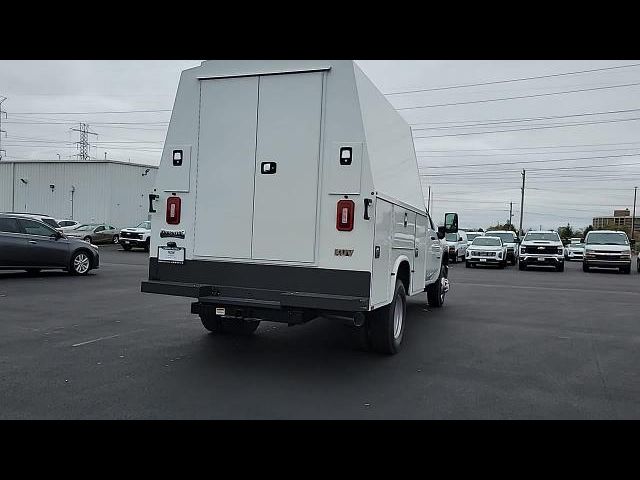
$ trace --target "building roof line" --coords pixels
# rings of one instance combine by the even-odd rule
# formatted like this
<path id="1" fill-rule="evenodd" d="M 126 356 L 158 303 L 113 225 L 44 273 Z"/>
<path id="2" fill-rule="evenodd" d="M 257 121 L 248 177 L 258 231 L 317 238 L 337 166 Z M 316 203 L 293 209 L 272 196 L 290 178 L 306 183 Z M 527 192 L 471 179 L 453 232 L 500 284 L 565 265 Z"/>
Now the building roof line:
<path id="1" fill-rule="evenodd" d="M 66 161 L 62 160 L 2 160 L 0 164 L 76 164 L 80 165 L 97 164 L 116 164 L 158 169 L 159 167 L 156 165 L 110 160 L 80 161 L 76 161 L 70 160 Z"/>

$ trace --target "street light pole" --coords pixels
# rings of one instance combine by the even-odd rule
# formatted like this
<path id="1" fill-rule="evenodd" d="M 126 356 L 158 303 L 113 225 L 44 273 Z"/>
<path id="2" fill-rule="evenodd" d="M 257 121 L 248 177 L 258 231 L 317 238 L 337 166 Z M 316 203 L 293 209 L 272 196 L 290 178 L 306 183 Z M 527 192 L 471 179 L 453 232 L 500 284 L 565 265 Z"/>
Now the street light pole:
<path id="1" fill-rule="evenodd" d="M 635 223 L 636 209 L 636 204 L 637 190 L 638 186 L 634 187 L 634 198 L 633 213 L 631 225 L 631 240 L 633 244 L 634 238 Z"/>

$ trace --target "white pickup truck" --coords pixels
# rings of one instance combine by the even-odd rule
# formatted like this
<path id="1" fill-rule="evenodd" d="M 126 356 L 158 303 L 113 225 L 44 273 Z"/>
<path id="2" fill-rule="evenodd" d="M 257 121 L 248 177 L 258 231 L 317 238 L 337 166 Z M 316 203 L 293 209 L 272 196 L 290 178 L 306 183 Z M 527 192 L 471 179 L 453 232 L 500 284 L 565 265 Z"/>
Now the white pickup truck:
<path id="1" fill-rule="evenodd" d="M 457 232 L 458 214 L 445 214 L 445 226 L 437 228 L 426 211 L 411 131 L 407 123 L 353 61 L 259 61 L 207 61 L 182 73 L 162 155 L 155 192 L 149 197 L 152 222 L 149 280 L 142 283 L 142 292 L 194 297 L 190 312 L 199 315 L 204 327 L 214 333 L 253 333 L 263 320 L 299 325 L 319 316 L 345 320 L 359 330 L 371 349 L 385 353 L 397 353 L 405 333 L 406 298 L 426 294 L 430 307 L 442 307 L 449 286 L 447 260 L 441 241 L 445 234 Z"/>

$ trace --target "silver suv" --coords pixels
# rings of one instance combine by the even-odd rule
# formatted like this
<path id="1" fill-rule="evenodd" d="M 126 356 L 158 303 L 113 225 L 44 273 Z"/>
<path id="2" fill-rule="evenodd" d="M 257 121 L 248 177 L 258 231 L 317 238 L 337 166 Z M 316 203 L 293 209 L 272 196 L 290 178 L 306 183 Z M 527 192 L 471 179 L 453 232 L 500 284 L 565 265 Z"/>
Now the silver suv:
<path id="1" fill-rule="evenodd" d="M 76 275 L 86 275 L 90 270 L 99 268 L 99 256 L 97 247 L 81 240 L 71 239 L 45 223 L 39 220 L 18 214 L 0 214 L 0 270 L 25 270 L 31 273 L 37 273 L 44 269 L 61 269 Z"/>

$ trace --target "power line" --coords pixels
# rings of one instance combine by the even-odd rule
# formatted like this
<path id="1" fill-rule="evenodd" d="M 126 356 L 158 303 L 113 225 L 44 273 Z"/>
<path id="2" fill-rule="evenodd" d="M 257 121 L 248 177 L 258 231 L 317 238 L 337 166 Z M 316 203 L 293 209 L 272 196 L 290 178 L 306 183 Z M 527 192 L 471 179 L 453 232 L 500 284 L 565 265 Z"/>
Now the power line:
<path id="1" fill-rule="evenodd" d="M 435 138 L 456 136 L 481 135 L 495 133 L 515 132 L 522 131 L 527 131 L 552 128 L 590 125 L 594 124 L 615 123 L 640 120 L 640 117 L 633 117 L 635 118 L 622 119 L 600 120 L 601 121 L 584 122 L 565 124 L 555 124 L 517 129 L 501 130 L 495 131 L 473 132 L 427 136 L 413 136 L 417 139 L 424 138 Z"/>
<path id="2" fill-rule="evenodd" d="M 640 156 L 640 154 L 634 153 L 632 154 L 620 154 L 600 156 L 582 157 L 577 157 L 552 159 L 525 160 L 502 162 L 491 162 L 467 164 L 443 165 L 439 165 L 424 167 L 425 168 L 438 169 L 445 168 L 447 169 L 465 167 L 479 167 L 490 166 L 507 165 L 524 164 L 547 163 L 581 160 L 604 159 Z M 565 153 L 571 153 L 570 151 Z"/>
<path id="3" fill-rule="evenodd" d="M 575 75 L 587 73 L 633 67 L 640 66 L 640 64 L 626 64 L 628 65 L 623 65 L 593 69 L 560 73 L 512 79 L 509 79 L 477 83 L 453 85 L 441 87 L 401 91 L 385 93 L 385 95 L 395 95 L 413 93 L 444 90 L 480 86 L 499 84 L 523 81 L 557 77 L 571 75 Z"/>
<path id="4" fill-rule="evenodd" d="M 608 89 L 630 87 L 640 85 L 640 82 L 635 82 L 633 83 L 621 84 L 597 87 L 561 91 L 557 92 L 550 92 L 538 94 L 523 95 L 511 97 L 506 97 L 458 102 L 439 104 L 433 104 L 405 107 L 396 107 L 396 110 L 408 110 L 428 108 L 463 105 L 512 100 L 531 98 L 535 98 L 547 96 L 560 95 Z"/>
<path id="5" fill-rule="evenodd" d="M 465 152 L 476 151 L 496 151 L 519 150 L 538 149 L 561 148 L 576 148 L 581 147 L 604 146 L 633 145 L 640 144 L 640 142 L 618 142 L 614 143 L 588 144 L 566 145 L 557 145 L 535 146 L 501 148 L 473 149 L 462 149 L 440 150 L 420 150 L 415 153 L 430 152 L 448 152 L 461 151 Z M 570 152 L 556 152 L 559 153 L 572 153 Z"/>
<path id="6" fill-rule="evenodd" d="M 532 152 L 510 153 L 477 154 L 463 154 L 441 155 L 415 155 L 419 158 L 449 158 L 453 159 L 461 157 L 490 157 L 492 158 L 500 156 L 511 156 L 534 155 L 548 155 L 566 153 L 572 153 L 570 154 L 579 153 L 606 152 L 611 152 L 635 150 L 639 148 L 626 147 L 628 148 L 613 149 L 615 148 L 607 149 L 600 149 L 580 150 L 552 152 Z"/>
<path id="7" fill-rule="evenodd" d="M 640 109 L 627 109 L 625 110 L 618 110 L 599 112 L 593 112 L 577 114 L 540 117 L 504 119 L 494 120 L 484 120 L 449 122 L 437 123 L 433 123 L 430 125 L 443 125 L 447 123 L 472 123 L 465 125 L 454 125 L 435 127 L 422 127 L 412 128 L 412 130 L 438 130 L 454 128 L 467 128 L 478 127 L 501 124 L 519 123 L 542 120 L 550 120 L 554 119 L 578 117 L 614 114 L 635 112 L 640 111 Z M 413 125 L 422 125 L 423 123 Z"/>

